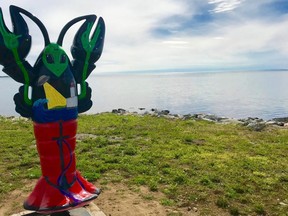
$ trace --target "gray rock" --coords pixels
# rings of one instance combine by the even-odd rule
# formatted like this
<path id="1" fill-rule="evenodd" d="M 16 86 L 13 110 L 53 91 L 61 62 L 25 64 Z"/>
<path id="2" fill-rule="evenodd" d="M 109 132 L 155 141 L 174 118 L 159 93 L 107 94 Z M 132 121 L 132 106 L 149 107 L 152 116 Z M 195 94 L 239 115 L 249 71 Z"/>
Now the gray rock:
<path id="1" fill-rule="evenodd" d="M 113 113 L 117 114 L 118 112 L 118 110 L 117 109 L 113 109 L 112 112 Z"/>
<path id="2" fill-rule="evenodd" d="M 183 115 L 179 114 L 174 114 L 172 115 L 176 118 L 183 119 Z"/>
<path id="3" fill-rule="evenodd" d="M 188 120 L 193 118 L 191 114 L 186 114 L 184 115 L 183 115 L 182 119 L 184 120 Z"/>
<path id="4" fill-rule="evenodd" d="M 226 119 L 224 119 L 219 122 L 219 123 L 226 124 L 239 124 L 243 125 L 243 122 L 238 120 L 239 119 L 228 118 Z"/>
<path id="5" fill-rule="evenodd" d="M 267 125 L 263 122 L 250 122 L 247 126 L 248 128 L 254 131 L 260 131 L 264 129 Z"/>
<path id="6" fill-rule="evenodd" d="M 163 115 L 167 115 L 171 112 L 168 110 L 163 110 L 159 112 L 160 116 L 162 114 Z"/>
<path id="7" fill-rule="evenodd" d="M 280 118 L 275 118 L 271 120 L 266 121 L 260 118 L 254 117 L 250 117 L 242 119 L 236 119 L 224 117 L 222 117 L 212 114 L 205 114 L 201 113 L 191 114 L 187 114 L 183 115 L 179 114 L 171 114 L 169 110 L 159 110 L 155 108 L 153 108 L 149 111 L 144 108 L 138 108 L 138 111 L 131 112 L 131 111 L 120 108 L 116 109 L 112 109 L 112 113 L 123 115 L 129 115 L 129 114 L 142 116 L 147 115 L 155 116 L 160 117 L 164 117 L 170 119 L 194 120 L 201 120 L 213 122 L 217 123 L 230 124 L 240 124 L 249 128 L 255 131 L 259 131 L 263 130 L 266 126 L 275 126 L 288 127 L 288 117 Z"/>
<path id="8" fill-rule="evenodd" d="M 285 123 L 283 122 L 279 122 L 272 120 L 268 120 L 267 122 L 266 120 L 266 125 L 269 126 L 269 125 L 272 126 L 284 126 Z"/>
<path id="9" fill-rule="evenodd" d="M 273 118 L 272 120 L 277 122 L 281 122 L 288 123 L 288 117 L 283 117 L 281 118 Z"/>
<path id="10" fill-rule="evenodd" d="M 112 113 L 119 114 L 125 114 L 128 112 L 124 109 L 120 108 L 116 109 L 114 109 L 113 108 Z"/>
<path id="11" fill-rule="evenodd" d="M 216 122 L 220 122 L 220 121 L 228 119 L 229 118 L 224 117 L 220 117 L 215 115 L 207 114 L 209 115 L 204 115 L 203 119 L 205 120 L 206 119 L 210 121 Z"/>

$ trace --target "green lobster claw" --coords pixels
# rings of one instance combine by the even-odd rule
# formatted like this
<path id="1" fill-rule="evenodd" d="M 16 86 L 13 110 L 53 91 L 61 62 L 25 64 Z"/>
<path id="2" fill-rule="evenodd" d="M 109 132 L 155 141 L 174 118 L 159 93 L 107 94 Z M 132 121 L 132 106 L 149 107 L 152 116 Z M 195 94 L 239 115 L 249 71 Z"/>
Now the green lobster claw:
<path id="1" fill-rule="evenodd" d="M 4 66 L 3 71 L 13 79 L 18 82 L 25 84 L 19 88 L 19 92 L 15 95 L 14 99 L 16 106 L 16 111 L 22 115 L 26 117 L 30 117 L 32 112 L 32 101 L 29 97 L 29 86 L 31 86 L 35 77 L 32 66 L 25 59 L 29 52 L 31 47 L 31 35 L 30 37 L 27 24 L 22 15 L 26 16 L 36 23 L 40 29 L 44 37 L 45 43 L 46 44 L 50 43 L 48 34 L 46 29 L 42 22 L 36 17 L 27 11 L 17 6 L 11 5 L 9 9 L 10 9 L 11 20 L 13 25 L 13 32 L 10 31 L 5 24 L 1 7 L 0 10 L 0 64 Z"/>
<path id="2" fill-rule="evenodd" d="M 72 55 L 74 59 L 86 62 L 90 64 L 94 64 L 100 57 L 102 53 L 104 44 L 105 30 L 105 25 L 104 21 L 102 17 L 99 18 L 97 25 L 93 33 L 91 35 L 91 31 L 96 19 L 96 15 L 90 15 L 88 19 L 84 22 L 77 32 L 74 38 L 73 45 L 71 49 Z"/>
<path id="3" fill-rule="evenodd" d="M 74 38 L 73 44 L 71 48 L 71 52 L 74 59 L 73 59 L 72 63 L 73 73 L 76 83 L 81 85 L 80 93 L 78 96 L 78 112 L 84 112 L 88 110 L 92 106 L 91 95 L 91 89 L 86 81 L 85 81 L 91 73 L 95 67 L 95 63 L 100 57 L 102 53 L 104 44 L 105 30 L 105 25 L 104 20 L 100 17 L 93 33 L 91 34 L 92 29 L 97 17 L 94 15 L 88 15 L 86 16 L 78 17 L 72 20 L 65 25 L 61 31 L 56 44 L 62 45 L 64 37 L 69 28 L 76 23 L 80 21 L 85 20 L 83 24 L 81 25 Z"/>
<path id="4" fill-rule="evenodd" d="M 29 34 L 28 26 L 23 18 L 20 13 L 26 13 L 26 11 L 16 6 L 11 5 L 10 8 L 10 13 L 13 26 L 13 32 L 10 31 L 5 24 L 1 7 L 0 10 L 0 64 L 4 66 L 3 71 L 13 79 L 18 82 L 25 84 L 19 88 L 19 93 L 15 94 L 14 100 L 16 104 L 16 110 L 23 116 L 27 117 L 31 116 L 31 107 L 32 103 L 29 97 L 29 86 L 33 77 L 32 70 L 31 66 L 25 59 L 29 52 L 31 47 L 31 37 Z"/>
<path id="5" fill-rule="evenodd" d="M 15 6 L 10 6 L 10 10 L 11 18 L 13 25 L 13 33 L 8 29 L 4 22 L 3 15 L 1 8 L 0 9 L 0 64 L 4 66 L 4 72 L 6 73 L 15 80 L 22 83 L 26 83 L 28 74 L 24 74 L 18 70 L 5 70 L 5 68 L 11 68 L 16 66 L 16 65 L 24 68 L 25 66 L 29 67 L 29 65 L 23 66 L 24 60 L 28 54 L 30 50 L 31 46 L 31 37 L 29 34 L 28 27 L 25 21 L 21 15 L 20 16 L 21 9 Z"/>
<path id="6" fill-rule="evenodd" d="M 93 33 L 91 34 L 92 29 L 96 19 L 96 15 L 90 15 L 85 17 L 85 22 L 81 26 L 77 32 L 74 38 L 73 44 L 71 48 L 71 52 L 74 59 L 72 63 L 74 74 L 75 79 L 77 83 L 79 83 L 81 87 L 80 94 L 78 97 L 78 111 L 83 112 L 87 110 L 92 106 L 91 95 L 91 90 L 87 82 L 85 81 L 91 73 L 95 67 L 96 67 L 94 63 L 99 59 L 102 53 L 104 44 L 105 30 L 105 25 L 104 20 L 100 17 Z"/>

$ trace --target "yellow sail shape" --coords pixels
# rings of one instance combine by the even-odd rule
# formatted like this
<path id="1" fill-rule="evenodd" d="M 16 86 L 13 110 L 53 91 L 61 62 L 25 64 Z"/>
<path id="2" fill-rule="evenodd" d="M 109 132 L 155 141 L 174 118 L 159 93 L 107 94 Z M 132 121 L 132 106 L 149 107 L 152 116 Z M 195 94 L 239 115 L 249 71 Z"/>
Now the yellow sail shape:
<path id="1" fill-rule="evenodd" d="M 48 105 L 47 103 L 48 109 L 50 109 L 64 107 L 66 107 L 66 98 L 61 95 L 55 88 L 48 83 L 47 82 L 43 84 L 44 88 L 47 101 L 48 99 Z"/>

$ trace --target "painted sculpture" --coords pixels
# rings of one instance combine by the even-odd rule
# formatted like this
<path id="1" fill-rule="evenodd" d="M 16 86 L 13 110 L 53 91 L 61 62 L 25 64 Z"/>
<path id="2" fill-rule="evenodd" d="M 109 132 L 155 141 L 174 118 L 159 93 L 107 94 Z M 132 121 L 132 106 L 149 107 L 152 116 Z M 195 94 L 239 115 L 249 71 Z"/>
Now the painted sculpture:
<path id="1" fill-rule="evenodd" d="M 0 7 L 0 63 L 3 67 L 3 71 L 16 81 L 23 84 L 14 98 L 17 112 L 22 116 L 33 120 L 37 149 L 39 154 L 42 174 L 34 189 L 24 203 L 25 209 L 47 214 L 71 209 L 83 206 L 99 196 L 100 190 L 84 178 L 76 168 L 75 157 L 75 151 L 78 113 L 85 112 L 92 107 L 91 95 L 91 89 L 86 81 L 87 78 L 95 67 L 94 63 L 100 58 L 103 48 L 105 32 L 105 21 L 100 17 L 93 33 L 92 28 L 98 18 L 94 15 L 82 16 L 74 19 L 67 23 L 60 32 L 57 43 L 51 43 L 46 28 L 40 20 L 27 11 L 16 6 L 10 6 L 10 13 L 13 26 L 13 33 L 8 29 L 4 22 L 2 11 Z M 40 29 L 44 38 L 45 47 L 39 56 L 33 67 L 25 60 L 31 48 L 31 39 L 27 24 L 22 15 L 31 19 Z M 62 47 L 63 39 L 69 28 L 80 21 L 84 22 L 76 33 L 71 50 L 73 59 L 71 62 Z"/>

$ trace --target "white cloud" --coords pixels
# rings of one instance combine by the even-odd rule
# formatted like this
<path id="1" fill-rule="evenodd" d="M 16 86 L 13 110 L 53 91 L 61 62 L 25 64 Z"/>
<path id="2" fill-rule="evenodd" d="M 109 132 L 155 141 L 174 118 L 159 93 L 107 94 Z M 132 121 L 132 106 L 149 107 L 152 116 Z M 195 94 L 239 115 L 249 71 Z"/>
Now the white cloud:
<path id="1" fill-rule="evenodd" d="M 243 0 L 209 0 L 205 1 L 169 0 L 111 0 L 107 1 L 93 0 L 80 1 L 76 0 L 68 0 L 58 1 L 54 0 L 46 1 L 24 0 L 5 0 L 0 3 L 5 15 L 5 20 L 9 19 L 8 7 L 11 3 L 26 9 L 38 17 L 47 28 L 52 41 L 56 40 L 61 29 L 70 20 L 78 16 L 94 13 L 104 18 L 106 23 L 106 39 L 103 54 L 97 65 L 95 72 L 176 68 L 190 68 L 202 66 L 211 67 L 246 65 L 261 64 L 262 59 L 256 56 L 252 58 L 251 53 L 279 53 L 279 60 L 288 55 L 287 28 L 288 24 L 287 17 L 279 18 L 277 23 L 267 23 L 263 17 L 249 16 L 249 11 L 256 11 L 259 6 L 272 0 L 264 0 L 251 3 Z M 195 34 L 195 24 L 189 27 L 189 19 L 192 19 L 194 14 L 202 14 L 200 10 L 211 10 L 203 7 L 206 4 L 214 7 L 214 15 L 223 14 L 229 14 L 229 18 L 213 19 L 208 23 L 199 23 L 200 27 L 205 27 L 205 32 L 199 35 Z M 29 59 L 34 59 L 40 52 L 43 46 L 40 32 L 35 26 L 30 28 L 34 42 Z M 69 52 L 69 48 L 78 25 L 72 28 L 65 38 L 64 48 Z M 156 27 L 161 27 L 168 30 L 172 30 L 171 35 L 156 36 L 150 31 Z M 270 60 L 271 67 L 276 66 L 277 56 L 273 55 Z M 170 17 L 179 17 L 186 21 L 186 26 L 182 27 L 181 19 L 171 20 Z M 269 56 L 265 56 L 265 65 L 269 60 Z M 218 13 L 227 11 L 231 13 Z"/>
<path id="2" fill-rule="evenodd" d="M 217 6 L 212 10 L 211 11 L 211 12 L 218 13 L 229 11 L 230 11 L 238 7 L 244 0 L 209 0 L 208 4 L 214 4 Z"/>

